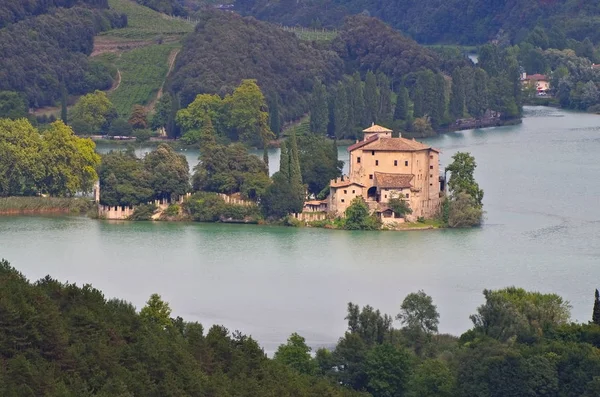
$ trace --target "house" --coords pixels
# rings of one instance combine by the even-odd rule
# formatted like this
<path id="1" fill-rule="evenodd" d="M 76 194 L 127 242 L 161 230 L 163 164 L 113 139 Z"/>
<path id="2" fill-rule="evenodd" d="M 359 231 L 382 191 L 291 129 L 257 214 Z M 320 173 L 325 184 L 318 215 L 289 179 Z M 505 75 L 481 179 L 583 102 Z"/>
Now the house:
<path id="1" fill-rule="evenodd" d="M 527 75 L 524 73 L 521 80 L 523 85 L 531 85 L 535 87 L 538 95 L 541 94 L 545 94 L 549 91 L 550 87 L 550 83 L 549 78 L 545 75 L 539 74 Z"/>
<path id="2" fill-rule="evenodd" d="M 328 208 L 328 201 L 326 200 L 312 200 L 305 202 L 303 208 L 303 212 L 326 212 Z"/>
<path id="3" fill-rule="evenodd" d="M 393 215 L 387 204 L 391 198 L 400 198 L 408 203 L 413 212 L 406 219 L 412 221 L 419 217 L 430 218 L 436 216 L 439 210 L 444 184 L 439 171 L 439 151 L 414 139 L 410 140 L 401 137 L 393 138 L 392 131 L 380 126 L 374 125 L 364 131 L 364 139 L 349 147 L 349 175 L 330 181 L 329 212 L 342 216 L 352 200 L 359 196 L 365 199 L 370 209 L 378 214 L 384 221 Z"/>

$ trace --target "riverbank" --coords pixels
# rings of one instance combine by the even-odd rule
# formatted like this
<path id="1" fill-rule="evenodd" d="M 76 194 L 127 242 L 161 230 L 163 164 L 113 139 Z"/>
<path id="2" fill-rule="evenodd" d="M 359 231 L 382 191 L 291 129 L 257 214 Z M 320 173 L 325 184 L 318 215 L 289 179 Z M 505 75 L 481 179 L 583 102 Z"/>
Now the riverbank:
<path id="1" fill-rule="evenodd" d="M 96 205 L 88 198 L 68 198 L 46 197 L 35 196 L 37 197 L 4 197 L 0 198 L 0 215 L 16 215 L 25 214 L 29 215 L 42 214 L 74 214 L 79 215 L 89 213 Z"/>

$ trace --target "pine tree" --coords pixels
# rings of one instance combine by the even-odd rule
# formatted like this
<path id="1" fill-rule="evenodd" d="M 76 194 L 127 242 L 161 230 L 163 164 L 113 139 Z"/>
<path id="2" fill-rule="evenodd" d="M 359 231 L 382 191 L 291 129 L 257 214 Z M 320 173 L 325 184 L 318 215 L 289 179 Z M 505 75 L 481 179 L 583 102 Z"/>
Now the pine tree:
<path id="1" fill-rule="evenodd" d="M 345 88 L 341 82 L 340 82 L 337 87 L 334 102 L 333 114 L 334 134 L 336 138 L 340 139 L 346 136 L 347 128 L 348 103 Z"/>
<path id="2" fill-rule="evenodd" d="M 401 86 L 397 98 L 394 114 L 394 120 L 406 120 L 408 116 L 408 109 L 409 103 L 408 90 L 403 86 Z"/>
<path id="3" fill-rule="evenodd" d="M 392 116 L 392 91 L 391 91 L 389 78 L 383 73 L 378 73 L 377 78 L 377 82 L 379 90 L 379 102 L 378 113 L 377 118 L 378 122 L 386 124 L 392 121 Z"/>
<path id="4" fill-rule="evenodd" d="M 310 129 L 313 133 L 326 135 L 327 131 L 328 114 L 326 86 L 317 80 L 314 84 L 310 105 Z"/>
<path id="5" fill-rule="evenodd" d="M 452 74 L 452 84 L 450 100 L 450 114 L 454 120 L 460 119 L 464 116 L 465 104 L 465 89 L 464 80 L 460 68 L 456 68 Z"/>
<path id="6" fill-rule="evenodd" d="M 365 80 L 364 97 L 368 124 L 370 124 L 377 121 L 377 117 L 379 106 L 379 96 L 377 86 L 377 81 L 373 71 L 368 71 Z"/>
<path id="7" fill-rule="evenodd" d="M 593 310 L 592 322 L 597 325 L 600 325 L 600 294 L 597 288 L 595 291 L 595 299 L 594 303 Z"/>

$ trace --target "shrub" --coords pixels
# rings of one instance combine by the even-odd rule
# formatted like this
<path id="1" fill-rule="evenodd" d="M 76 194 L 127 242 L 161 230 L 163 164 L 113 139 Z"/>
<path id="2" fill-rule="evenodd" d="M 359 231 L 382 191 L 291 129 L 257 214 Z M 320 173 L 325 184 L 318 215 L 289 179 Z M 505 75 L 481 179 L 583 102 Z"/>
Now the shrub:
<path id="1" fill-rule="evenodd" d="M 136 221 L 145 221 L 152 220 L 152 217 L 158 208 L 153 204 L 141 204 L 136 207 L 133 214 L 129 218 L 129 220 Z"/>
<path id="2" fill-rule="evenodd" d="M 352 200 L 351 204 L 345 211 L 344 229 L 349 230 L 377 230 L 381 228 L 381 221 L 374 215 L 370 214 L 369 209 L 363 198 L 359 196 Z"/>

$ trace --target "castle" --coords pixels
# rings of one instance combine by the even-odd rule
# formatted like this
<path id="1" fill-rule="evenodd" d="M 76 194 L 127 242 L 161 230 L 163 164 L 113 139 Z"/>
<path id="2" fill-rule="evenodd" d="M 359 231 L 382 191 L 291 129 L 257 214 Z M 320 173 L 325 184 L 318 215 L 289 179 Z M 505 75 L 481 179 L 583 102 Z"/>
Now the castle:
<path id="1" fill-rule="evenodd" d="M 384 223 L 395 222 L 404 222 L 403 218 L 397 217 L 388 206 L 389 199 L 400 198 L 406 201 L 412 210 L 412 214 L 406 216 L 406 221 L 415 221 L 418 217 L 431 218 L 438 214 L 445 187 L 445 177 L 440 177 L 439 164 L 439 151 L 413 139 L 393 138 L 392 131 L 378 125 L 373 125 L 363 131 L 364 139 L 349 147 L 349 175 L 330 181 L 330 193 L 328 201 L 328 212 L 342 216 L 354 198 L 360 196 L 365 200 L 371 211 L 376 213 Z"/>

